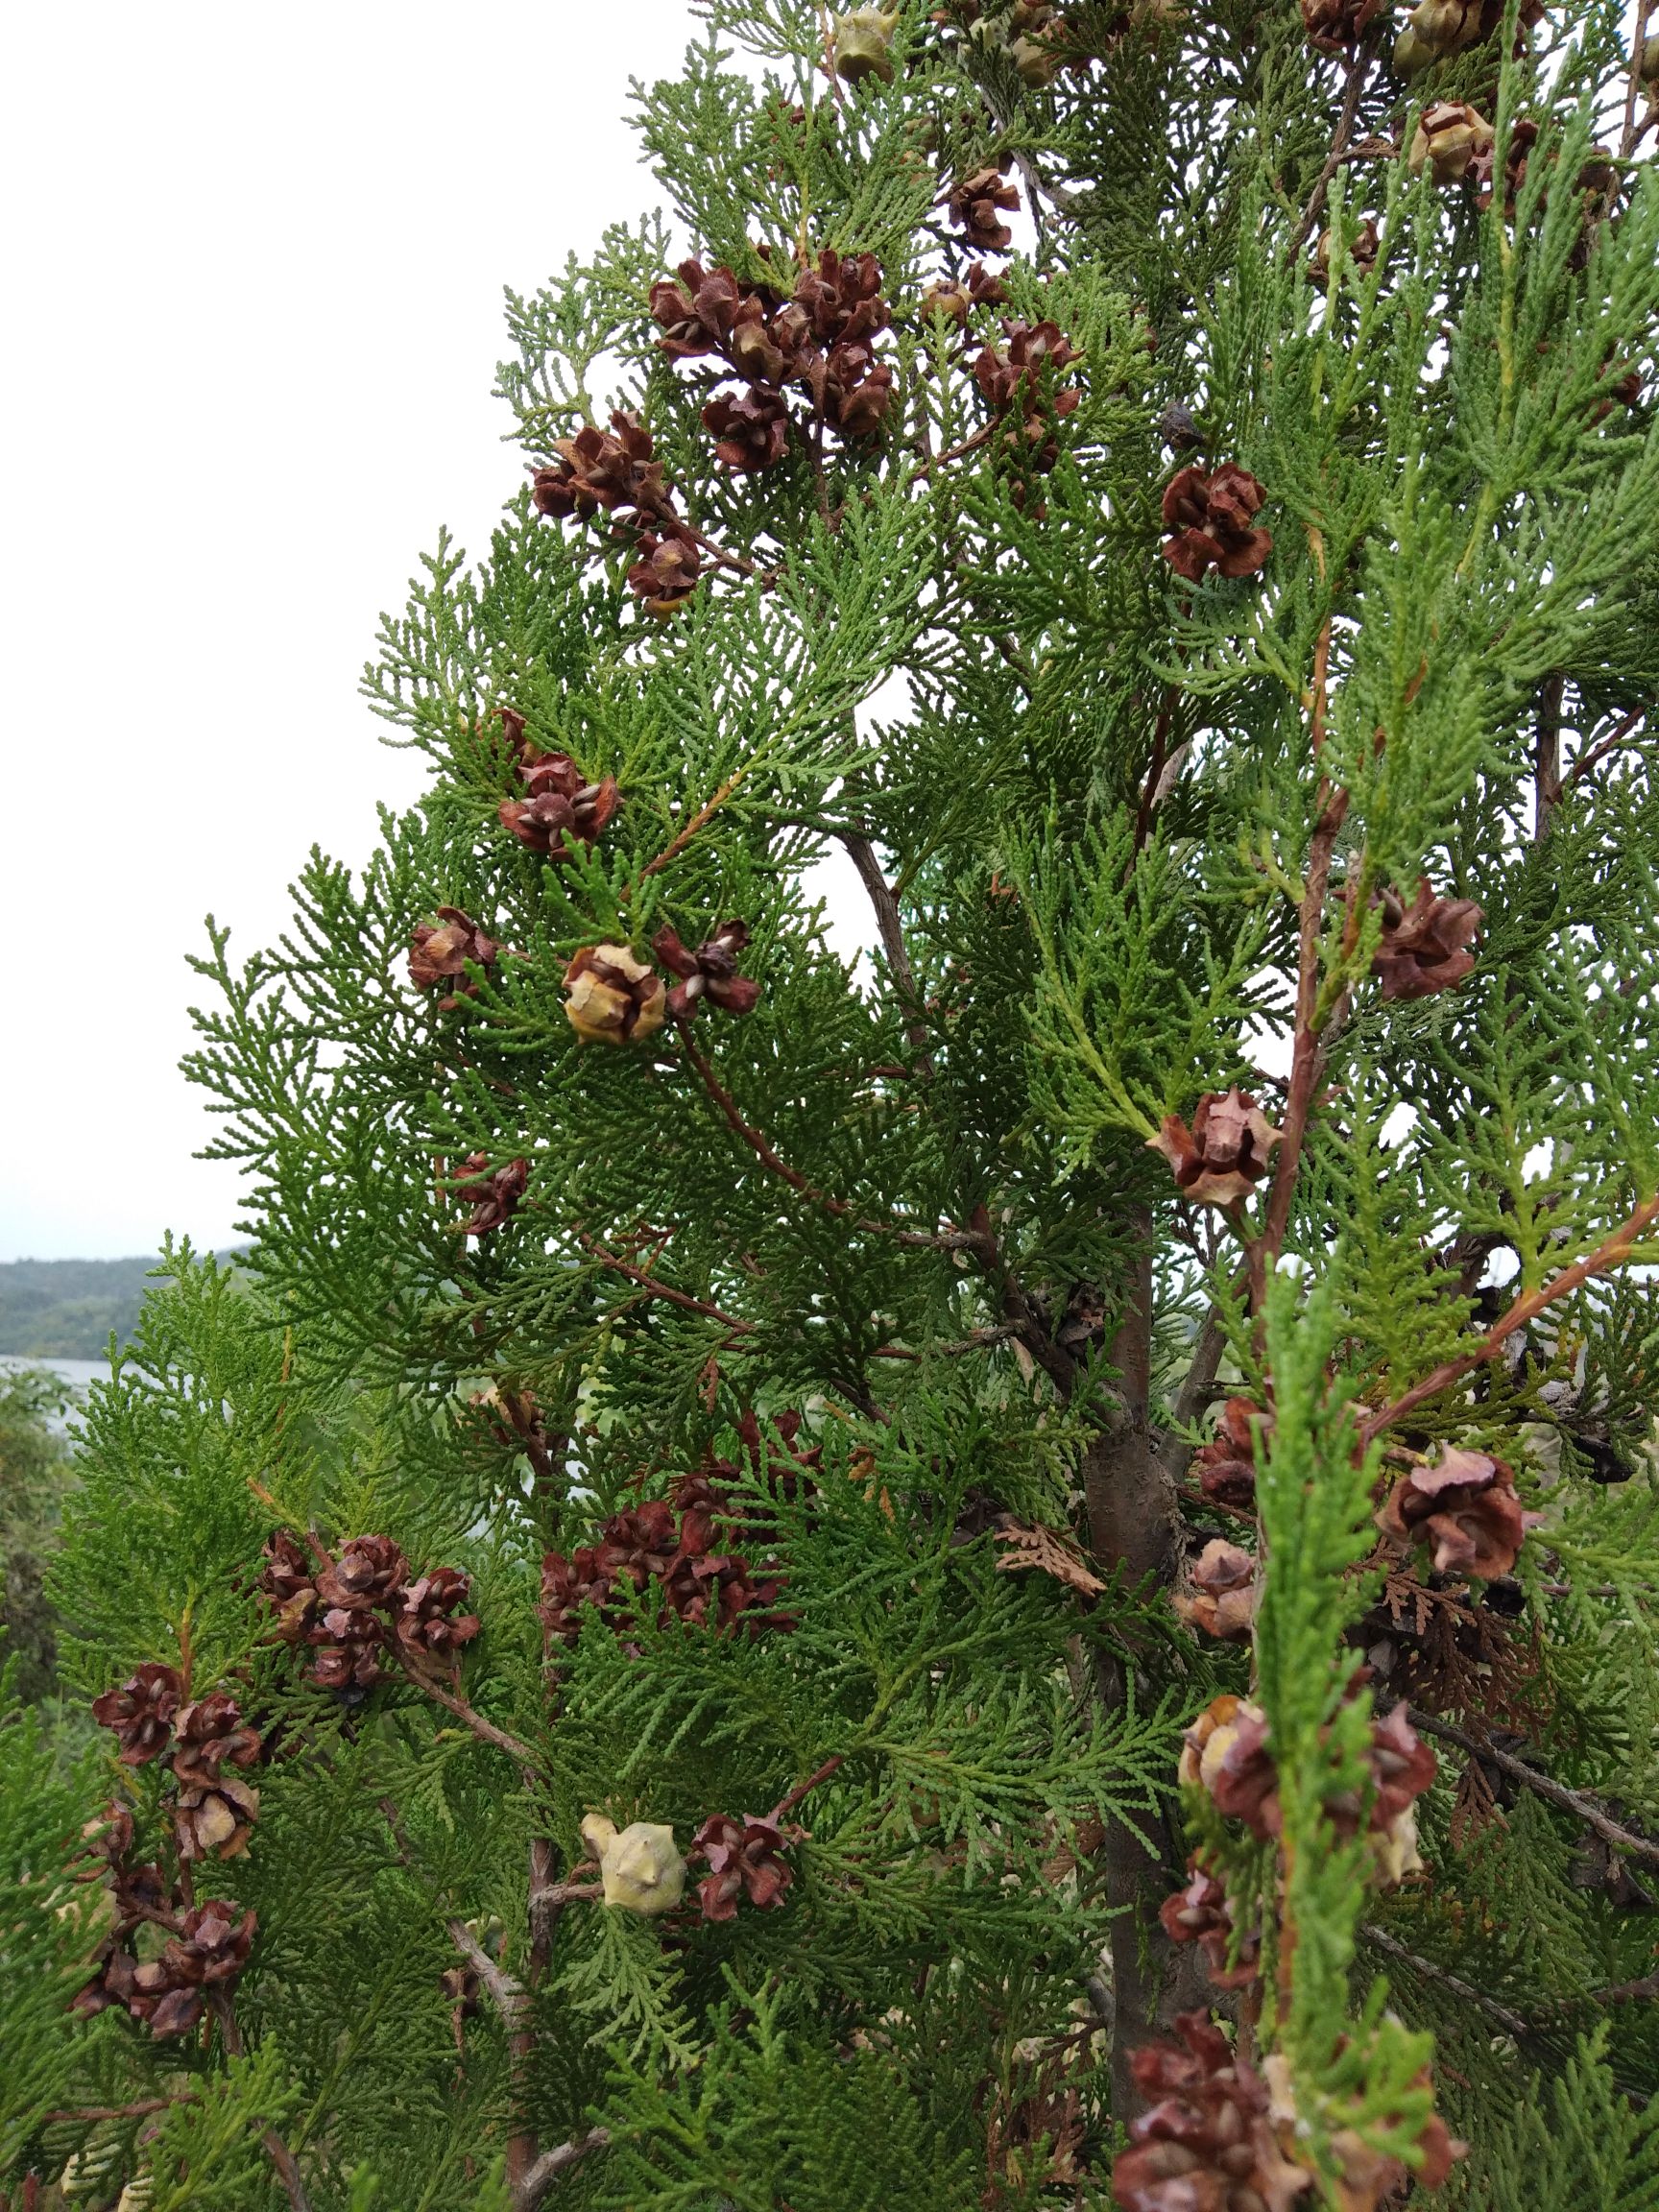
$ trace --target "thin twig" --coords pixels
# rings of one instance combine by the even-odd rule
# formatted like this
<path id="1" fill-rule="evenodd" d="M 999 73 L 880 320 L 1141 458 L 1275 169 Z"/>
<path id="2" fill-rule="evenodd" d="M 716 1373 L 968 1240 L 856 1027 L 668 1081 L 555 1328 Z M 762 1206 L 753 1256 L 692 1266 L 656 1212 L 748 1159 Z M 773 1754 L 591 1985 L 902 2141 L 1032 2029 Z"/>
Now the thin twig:
<path id="1" fill-rule="evenodd" d="M 1511 1778 L 1522 1783 L 1546 1801 L 1573 1815 L 1621 1853 L 1659 1865 L 1659 1843 L 1623 1826 L 1610 1815 L 1596 1797 L 1552 1780 L 1511 1753 L 1474 1737 L 1450 1722 L 1413 1707 L 1409 1709 L 1409 1719 L 1416 1730 L 1448 1741 L 1479 1760 L 1489 1761 Z"/>
<path id="2" fill-rule="evenodd" d="M 1414 1952 L 1387 1932 L 1372 1924 L 1361 1924 L 1358 1933 L 1363 1939 L 1385 1954 L 1398 1959 L 1428 1979 L 1439 1984 L 1468 2003 L 1487 2012 L 1513 2035 L 1521 2038 L 1531 2031 L 1528 2021 L 1449 1970 Z"/>
<path id="3" fill-rule="evenodd" d="M 1500 1354 L 1507 1338 L 1559 1300 L 1593 1279 L 1624 1263 L 1631 1256 L 1643 1232 L 1659 1217 L 1658 1195 L 1642 1205 L 1597 1249 L 1534 1291 L 1517 1298 L 1504 1314 L 1480 1337 L 1472 1351 L 1443 1363 L 1362 1425 L 1360 1438 L 1365 1445 L 1415 1408 L 1459 1382 Z"/>
<path id="4" fill-rule="evenodd" d="M 1357 54 L 1349 67 L 1346 92 L 1331 152 L 1319 175 L 1303 214 L 1291 235 L 1286 257 L 1286 270 L 1292 267 L 1321 216 L 1331 182 L 1349 156 L 1349 145 L 1371 65 L 1371 57 L 1363 52 Z"/>
<path id="5" fill-rule="evenodd" d="M 659 1281 L 646 1270 L 622 1260 L 587 1236 L 580 1238 L 584 1249 L 600 1264 L 636 1284 L 650 1295 L 673 1304 L 681 1309 L 716 1321 L 734 1335 L 752 1334 L 755 1325 L 728 1314 L 716 1306 Z"/>
<path id="6" fill-rule="evenodd" d="M 1560 752 L 1560 743 L 1565 677 L 1560 670 L 1546 676 L 1539 694 L 1535 738 L 1534 788 L 1534 838 L 1540 842 L 1547 835 L 1563 791 Z"/>
<path id="7" fill-rule="evenodd" d="M 596 2127 L 581 2137 L 574 2138 L 542 2153 L 522 2176 L 514 2189 L 512 2199 L 514 2212 L 536 2212 L 553 2183 L 593 2152 L 608 2146 L 611 2140 L 610 2130 Z"/>
<path id="8" fill-rule="evenodd" d="M 1168 736 L 1181 693 L 1178 685 L 1170 685 L 1166 687 L 1155 727 L 1150 759 L 1137 809 L 1130 864 L 1131 868 L 1145 845 L 1150 834 L 1158 799 L 1159 786 L 1166 764 Z"/>
<path id="9" fill-rule="evenodd" d="M 1642 723 L 1647 711 L 1645 708 L 1634 710 L 1623 718 L 1611 733 L 1573 762 L 1565 777 L 1563 788 L 1571 788 L 1623 744 Z"/>
<path id="10" fill-rule="evenodd" d="M 530 1746 L 476 1711 L 465 1697 L 425 1677 L 406 1670 L 406 1678 L 463 1722 L 474 1735 L 509 1755 L 522 1767 L 528 1778 L 534 1778 L 538 1768 L 537 1755 Z"/>
<path id="11" fill-rule="evenodd" d="M 1320 936 L 1334 849 L 1349 804 L 1349 793 L 1321 778 L 1316 803 L 1318 809 L 1300 910 L 1298 971 L 1292 1065 L 1275 1175 L 1262 1234 L 1251 1253 L 1252 1283 L 1259 1304 L 1266 1274 L 1277 1260 L 1287 1228 L 1307 1127 L 1325 1059 L 1322 1038 L 1336 1017 L 1336 1009 L 1317 1027 L 1320 988 Z M 1319 753 L 1324 732 L 1332 624 L 1328 616 L 1321 632 L 1314 661 L 1311 733 L 1313 752 Z"/>
<path id="12" fill-rule="evenodd" d="M 937 469 L 962 458 L 983 446 L 995 434 L 1002 420 L 999 416 L 996 421 L 983 426 L 957 445 L 939 453 L 926 457 L 911 471 L 911 482 L 926 478 Z"/>
<path id="13" fill-rule="evenodd" d="M 41 2115 L 41 2125 L 65 2124 L 86 2124 L 147 2117 L 180 2104 L 192 2104 L 201 2101 L 197 2092 L 185 2091 L 173 2096 L 145 2099 L 120 2105 L 99 2105 L 52 2110 Z"/>
<path id="14" fill-rule="evenodd" d="M 928 1032 L 905 943 L 899 901 L 877 858 L 871 839 L 862 835 L 842 831 L 840 840 L 852 860 L 871 901 L 884 955 L 905 1022 L 905 1032 L 921 1072 L 931 1077 L 933 1063 L 927 1049 Z"/>
<path id="15" fill-rule="evenodd" d="M 262 2130 L 261 2141 L 283 2185 L 292 2212 L 312 2212 L 297 2161 L 278 2131 L 273 2127 Z M 246 2047 L 234 2015 L 228 1990 L 221 1985 L 207 1990 L 207 2003 L 217 2021 L 228 2056 L 238 2058 L 246 2056 Z"/>
<path id="16" fill-rule="evenodd" d="M 640 871 L 639 882 L 655 874 L 672 862 L 734 791 L 745 771 L 740 769 L 724 781 L 709 800 L 694 812 L 662 851 Z"/>
<path id="17" fill-rule="evenodd" d="M 1642 67 L 1649 17 L 1649 0 L 1638 0 L 1625 107 L 1624 123 L 1620 151 L 1622 160 L 1630 158 L 1642 133 L 1637 119 L 1638 105 L 1642 94 Z"/>
<path id="18" fill-rule="evenodd" d="M 731 1094 L 726 1090 L 697 1044 L 688 1022 L 680 1024 L 685 1054 L 713 1102 L 717 1105 L 732 1130 L 745 1142 L 768 1168 L 799 1194 L 824 1206 L 832 1213 L 845 1214 L 851 1210 L 846 1202 L 828 1198 L 811 1185 L 805 1176 L 787 1165 L 760 1132 L 745 1120 Z"/>
<path id="19" fill-rule="evenodd" d="M 445 1928 L 452 1940 L 490 1995 L 507 2028 L 517 2030 L 521 2024 L 529 2005 L 529 1992 L 493 1958 L 466 1923 L 456 1915 L 446 1919 Z"/>
<path id="20" fill-rule="evenodd" d="M 961 1339 L 942 1341 L 928 1345 L 925 1353 L 898 1344 L 883 1344 L 873 1349 L 869 1358 L 906 1361 L 946 1357 L 961 1357 L 977 1351 L 995 1348 L 1017 1338 L 1019 1332 L 1012 1322 L 985 1327 Z"/>
<path id="21" fill-rule="evenodd" d="M 775 1826 L 790 1813 L 814 1790 L 835 1773 L 844 1762 L 845 1754 L 836 1754 L 831 1756 L 805 1781 L 794 1788 L 775 1806 L 767 1816 L 769 1823 Z"/>

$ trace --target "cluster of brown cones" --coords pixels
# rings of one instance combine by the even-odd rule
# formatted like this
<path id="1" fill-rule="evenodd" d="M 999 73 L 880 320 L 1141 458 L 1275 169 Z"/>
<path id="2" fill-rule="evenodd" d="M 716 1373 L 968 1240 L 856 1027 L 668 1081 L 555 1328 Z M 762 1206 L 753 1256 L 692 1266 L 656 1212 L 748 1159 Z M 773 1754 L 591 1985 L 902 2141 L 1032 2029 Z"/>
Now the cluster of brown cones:
<path id="1" fill-rule="evenodd" d="M 735 474 L 758 473 L 781 463 L 799 435 L 816 440 L 826 428 L 857 443 L 878 436 L 893 402 L 893 368 L 878 357 L 875 342 L 891 322 L 878 265 L 871 253 L 842 255 L 829 249 L 800 271 L 788 295 L 772 283 L 744 283 L 727 267 L 709 268 L 691 258 L 651 288 L 650 311 L 662 332 L 660 349 L 673 362 L 714 358 L 739 387 L 714 394 L 703 410 L 702 422 L 715 440 L 715 456 Z M 791 392 L 803 396 L 807 412 L 799 423 L 788 402 Z"/>
<path id="2" fill-rule="evenodd" d="M 245 1722 L 234 1699 L 223 1692 L 186 1700 L 180 1671 L 165 1663 L 144 1663 L 120 1685 L 93 1701 L 92 1718 L 115 1734 L 121 1765 L 144 1766 L 167 1753 L 177 1791 L 171 1810 L 180 1857 L 186 1861 L 237 1856 L 246 1848 L 260 1803 L 257 1789 L 243 1777 L 261 1761 L 262 1743 L 258 1731 Z"/>
<path id="3" fill-rule="evenodd" d="M 348 1541 L 334 1559 L 318 1544 L 307 1548 L 283 1530 L 268 1539 L 259 1588 L 273 1608 L 276 1634 L 282 1641 L 313 1651 L 309 1679 L 351 1704 L 387 1677 L 383 1662 L 392 1655 L 419 1676 L 452 1672 L 461 1647 L 479 1633 L 479 1618 L 461 1611 L 471 1592 L 468 1575 L 445 1567 L 415 1576 L 401 1549 L 388 1536 L 371 1535 Z"/>
<path id="4" fill-rule="evenodd" d="M 703 572 L 706 541 L 680 515 L 655 452 L 651 432 L 637 418 L 621 410 L 612 412 L 609 431 L 590 424 L 552 445 L 552 459 L 533 472 L 532 498 L 539 513 L 555 519 L 614 517 L 624 529 L 636 556 L 626 572 L 626 585 L 651 615 L 661 619 L 678 613 L 696 589 Z"/>
<path id="5" fill-rule="evenodd" d="M 541 1617 L 550 1644 L 574 1646 L 589 1615 L 626 1640 L 628 1627 L 644 1613 L 661 1626 L 670 1620 L 750 1636 L 794 1626 L 790 1617 L 777 1608 L 785 1580 L 774 1567 L 754 1565 L 722 1539 L 732 1531 L 733 1515 L 726 1495 L 702 1472 L 680 1478 L 671 1501 L 654 1500 L 610 1518 L 593 1546 L 579 1547 L 568 1556 L 550 1551 L 542 1561 Z"/>

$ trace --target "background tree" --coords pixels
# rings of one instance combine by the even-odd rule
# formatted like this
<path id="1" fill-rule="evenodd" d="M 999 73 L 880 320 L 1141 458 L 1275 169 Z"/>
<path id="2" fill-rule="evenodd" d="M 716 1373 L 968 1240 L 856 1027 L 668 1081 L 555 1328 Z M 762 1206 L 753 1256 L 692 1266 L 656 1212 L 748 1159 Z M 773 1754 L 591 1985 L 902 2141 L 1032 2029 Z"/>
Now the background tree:
<path id="1" fill-rule="evenodd" d="M 1659 50 L 1608 6 L 1351 5 L 912 4 L 832 18 L 803 0 L 709 0 L 683 78 L 638 98 L 672 213 L 512 306 L 505 369 L 532 469 L 478 567 L 443 538 L 368 675 L 370 696 L 434 775 L 360 879 L 315 854 L 282 945 L 239 966 L 215 932 L 196 1063 L 252 1180 L 249 1281 L 175 1252 L 125 1368 L 96 1396 L 60 1595 L 104 1744 L 106 1807 L 67 1861 L 68 1806 L 36 1738 L 7 1732 L 10 1980 L 1 2156 L 13 2206 L 75 2193 L 160 2206 L 1126 2207 L 1141 2212 L 1377 2207 L 1418 2191 L 1494 2209 L 1653 2202 L 1654 1587 L 1654 706 L 1659 669 L 1658 186 L 1646 154 Z M 852 973 L 829 951 L 806 871 L 838 846 L 870 898 L 874 952 Z"/>
<path id="2" fill-rule="evenodd" d="M 42 1701 L 56 1690 L 59 1622 L 45 1589 L 48 1561 L 57 1545 L 64 1497 L 72 1485 L 70 1448 L 60 1427 L 72 1393 L 49 1369 L 21 1367 L 0 1374 L 0 1663 L 14 1661 L 13 1691 L 23 1701 Z"/>

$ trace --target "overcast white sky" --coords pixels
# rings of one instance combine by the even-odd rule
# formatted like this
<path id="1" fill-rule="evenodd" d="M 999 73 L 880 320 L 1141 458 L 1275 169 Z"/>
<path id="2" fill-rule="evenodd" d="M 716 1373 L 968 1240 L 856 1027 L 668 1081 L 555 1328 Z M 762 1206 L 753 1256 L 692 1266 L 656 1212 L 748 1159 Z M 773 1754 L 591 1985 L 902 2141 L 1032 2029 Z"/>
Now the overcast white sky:
<path id="1" fill-rule="evenodd" d="M 684 0 L 578 6 L 574 0 L 291 0 L 281 8 L 209 0 L 84 0 L 9 12 L 1 40 L 0 464 L 7 529 L 0 554 L 0 857 L 12 943 L 0 1076 L 0 1259 L 145 1252 L 171 1227 L 209 1245 L 228 1240 L 238 1210 L 233 1171 L 191 1159 L 210 1124 L 177 1070 L 199 981 L 183 966 L 210 909 L 249 950 L 282 927 L 288 883 L 312 841 L 355 863 L 373 847 L 375 801 L 404 804 L 419 786 L 416 757 L 385 748 L 354 688 L 381 610 L 400 604 L 415 562 L 444 521 L 475 552 L 519 476 L 505 408 L 489 396 L 503 345 L 501 288 L 530 289 L 611 221 L 637 215 L 658 197 L 623 121 L 629 80 L 673 73 L 696 26 Z"/>

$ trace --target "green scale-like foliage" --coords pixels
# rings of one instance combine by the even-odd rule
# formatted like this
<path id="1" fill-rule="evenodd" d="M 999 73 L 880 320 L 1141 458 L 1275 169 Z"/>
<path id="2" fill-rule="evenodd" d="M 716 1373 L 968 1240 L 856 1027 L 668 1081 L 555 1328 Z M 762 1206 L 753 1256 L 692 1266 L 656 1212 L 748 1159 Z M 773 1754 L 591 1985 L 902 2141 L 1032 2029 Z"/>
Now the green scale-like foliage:
<path id="1" fill-rule="evenodd" d="M 1650 768 L 1659 677 L 1659 192 L 1616 9 L 1502 23 L 1407 82 L 1385 15 L 1343 53 L 1314 48 L 1294 0 L 1186 12 L 1093 0 L 893 0 L 889 76 L 833 80 L 817 0 L 704 0 L 682 78 L 635 93 L 666 209 L 509 305 L 501 385 L 534 470 L 619 408 L 638 418 L 703 570 L 676 613 L 654 620 L 629 578 L 650 513 L 554 520 L 513 484 L 482 559 L 440 534 L 364 678 L 368 699 L 431 774 L 359 874 L 313 853 L 279 945 L 244 960 L 213 926 L 190 1072 L 223 1118 L 214 1151 L 245 1167 L 251 1249 L 233 1272 L 172 1249 L 135 1341 L 91 1397 L 52 1597 L 72 1714 L 0 1722 L 0 2204 L 353 2212 L 677 2207 L 683 2212 L 1100 2212 L 1140 2105 L 1126 2056 L 1204 2006 L 1271 2086 L 1277 2212 L 1368 2212 L 1437 2159 L 1434 2110 L 1468 2147 L 1434 2200 L 1492 2212 L 1654 2204 L 1652 1912 L 1659 1883 L 1654 1078 L 1659 836 Z M 192 1891 L 257 1913 L 246 1965 L 185 2035 L 68 2004 L 97 1964 L 108 1891 L 78 1833 L 113 1794 L 173 1882 L 169 1760 L 119 1767 L 84 1707 L 146 1662 L 231 1694 L 262 1743 L 245 1850 L 191 1867 Z M 702 418 L 727 369 L 665 355 L 650 293 L 689 253 L 777 304 L 828 250 L 878 263 L 892 395 L 871 436 L 838 436 L 801 392 L 775 467 L 726 468 Z M 264 1565 L 280 1533 L 326 1557 L 369 1533 L 469 1578 L 461 1648 L 343 1693 L 280 1638 Z M 765 1594 L 724 1630 L 629 1582 L 554 1636 L 543 1573 L 704 1473 L 723 1496 L 716 1541 Z M 758 1002 L 608 1046 L 572 1031 L 565 969 L 584 948 L 701 942 L 740 917 Z M 779 1807 L 786 1888 L 711 1916 L 697 1892 L 661 1919 L 601 1901 L 584 1821 L 696 1831 Z M 1375 1526 L 1388 1489 L 1449 1448 L 1503 1462 L 1531 1521 L 1509 1573 L 1446 1572 Z M 1184 581 L 1160 555 L 1165 486 L 1184 461 L 1250 470 L 1272 545 L 1245 575 Z M 1269 1171 L 1227 1209 L 1180 1195 L 1156 1142 L 1238 1083 L 1282 1134 Z M 516 723 L 621 805 L 557 863 L 511 835 Z M 1472 970 L 1415 998 L 1385 996 L 1385 928 L 1420 884 L 1481 909 Z M 968 269 L 949 189 L 991 162 L 1021 194 L 1000 302 L 938 313 L 926 288 Z M 1272 1815 L 1177 1782 L 1181 1731 L 1238 1696 L 1264 1726 Z M 1195 1849 L 1261 1963 L 1214 1984 L 1159 1925 Z M 1406 1829 L 1373 1820 L 1373 1725 L 1404 1696 L 1440 1760 Z M 1442 187 L 1408 157 L 1425 102 L 1464 100 L 1496 127 L 1491 176 Z M 408 977 L 412 932 L 458 907 L 506 949 L 443 1006 Z M 1221 1537 L 1256 1555 L 1254 1637 L 1217 1644 L 1189 1604 L 1193 1556 Z M 1228 1394 L 1259 1409 L 1254 1506 L 1225 1511 L 1190 1463 Z M 1075 350 L 994 417 L 974 357 L 1046 321 Z M 526 1174 L 517 1206 L 469 1237 L 475 1162 Z M 871 904 L 857 962 L 830 950 L 827 885 Z M 1136 2198 L 1136 2212 L 1211 2212 L 1204 2195 Z"/>

